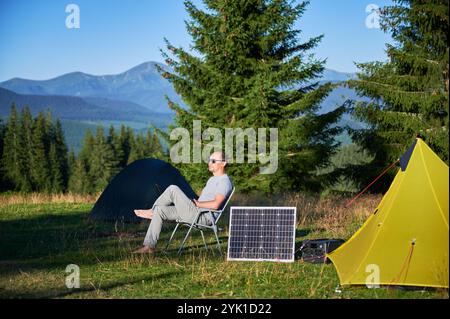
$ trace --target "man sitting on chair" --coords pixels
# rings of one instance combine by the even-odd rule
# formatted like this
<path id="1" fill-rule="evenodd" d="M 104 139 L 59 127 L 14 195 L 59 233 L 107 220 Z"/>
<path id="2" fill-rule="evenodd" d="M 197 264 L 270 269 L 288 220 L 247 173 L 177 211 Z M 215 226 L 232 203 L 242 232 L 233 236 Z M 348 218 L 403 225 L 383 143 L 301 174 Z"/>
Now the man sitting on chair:
<path id="1" fill-rule="evenodd" d="M 145 210 L 134 210 L 135 214 L 141 218 L 152 219 L 144 240 L 143 246 L 133 253 L 154 253 L 155 249 L 161 230 L 163 221 L 168 220 L 173 221 L 177 220 L 185 222 L 191 223 L 198 213 L 200 209 L 220 209 L 225 200 L 230 194 L 233 187 L 230 179 L 225 172 L 226 161 L 224 152 L 214 152 L 210 157 L 208 164 L 208 169 L 213 175 L 209 179 L 198 200 L 194 199 L 189 199 L 177 185 L 170 185 L 158 198 L 151 209 Z M 201 214 L 199 222 L 204 224 L 211 225 L 210 214 Z"/>

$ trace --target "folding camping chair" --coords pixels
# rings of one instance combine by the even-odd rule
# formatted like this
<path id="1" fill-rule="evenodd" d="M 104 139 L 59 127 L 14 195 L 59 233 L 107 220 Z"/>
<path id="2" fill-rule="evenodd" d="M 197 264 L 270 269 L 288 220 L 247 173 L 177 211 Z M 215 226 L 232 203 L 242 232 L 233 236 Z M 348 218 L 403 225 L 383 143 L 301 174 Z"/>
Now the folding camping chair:
<path id="1" fill-rule="evenodd" d="M 179 249 L 177 254 L 180 254 L 191 231 L 194 228 L 200 231 L 203 241 L 205 247 L 207 250 L 207 246 L 203 232 L 205 230 L 209 229 L 213 231 L 215 235 L 217 241 L 217 245 L 220 253 L 222 254 L 222 251 L 220 249 L 220 242 L 218 236 L 218 230 L 220 230 L 217 226 L 218 221 L 227 207 L 230 200 L 235 190 L 234 186 L 231 193 L 228 197 L 225 203 L 220 210 L 206 209 L 201 209 L 197 215 L 191 223 L 177 220 L 176 223 L 177 223 L 165 248 L 167 250 L 177 230 L 180 225 L 185 226 L 189 228 Z M 203 214 L 210 214 L 212 222 L 212 225 L 208 225 L 199 223 L 200 216 Z"/>

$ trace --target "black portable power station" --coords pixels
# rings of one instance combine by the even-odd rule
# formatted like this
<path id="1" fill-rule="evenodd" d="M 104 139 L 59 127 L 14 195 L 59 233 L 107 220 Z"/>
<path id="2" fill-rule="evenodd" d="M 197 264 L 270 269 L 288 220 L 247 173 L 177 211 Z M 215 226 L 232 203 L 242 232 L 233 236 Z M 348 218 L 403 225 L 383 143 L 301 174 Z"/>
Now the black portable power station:
<path id="1" fill-rule="evenodd" d="M 316 263 L 329 263 L 330 261 L 326 258 L 326 254 L 331 252 L 343 244 L 345 240 L 339 239 L 315 239 L 313 240 L 308 240 L 304 241 L 299 249 L 302 258 L 305 262 Z"/>

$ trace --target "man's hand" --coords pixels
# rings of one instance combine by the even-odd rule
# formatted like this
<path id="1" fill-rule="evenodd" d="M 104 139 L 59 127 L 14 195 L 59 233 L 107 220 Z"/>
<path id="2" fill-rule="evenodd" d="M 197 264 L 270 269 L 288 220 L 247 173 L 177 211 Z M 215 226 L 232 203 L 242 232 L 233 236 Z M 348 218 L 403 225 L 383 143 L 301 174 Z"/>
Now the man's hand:
<path id="1" fill-rule="evenodd" d="M 193 200 L 194 205 L 199 208 L 204 208 L 217 210 L 225 199 L 225 196 L 221 195 L 222 194 L 217 194 L 215 197 L 215 199 L 211 201 L 205 201 L 199 202 L 198 200 L 194 199 Z"/>
<path id="2" fill-rule="evenodd" d="M 200 207 L 199 204 L 199 202 L 194 198 L 193 200 L 194 204 L 196 207 Z"/>

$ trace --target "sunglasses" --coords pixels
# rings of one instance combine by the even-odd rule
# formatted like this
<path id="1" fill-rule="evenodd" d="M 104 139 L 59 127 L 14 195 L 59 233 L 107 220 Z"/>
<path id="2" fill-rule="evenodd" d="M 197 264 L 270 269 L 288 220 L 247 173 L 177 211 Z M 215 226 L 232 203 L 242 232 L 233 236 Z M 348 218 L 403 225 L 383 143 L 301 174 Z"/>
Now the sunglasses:
<path id="1" fill-rule="evenodd" d="M 217 162 L 223 162 L 224 160 L 210 159 L 209 158 L 209 162 L 210 162 L 214 164 Z"/>

